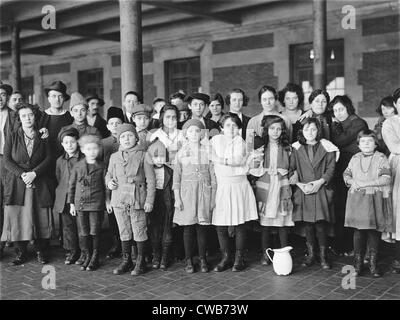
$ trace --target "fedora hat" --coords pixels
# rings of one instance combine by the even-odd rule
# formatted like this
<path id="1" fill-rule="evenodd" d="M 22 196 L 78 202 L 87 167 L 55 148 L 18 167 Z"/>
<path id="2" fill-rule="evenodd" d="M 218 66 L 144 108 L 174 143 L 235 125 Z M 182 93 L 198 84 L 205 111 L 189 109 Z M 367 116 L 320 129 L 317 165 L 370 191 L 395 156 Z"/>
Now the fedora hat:
<path id="1" fill-rule="evenodd" d="M 97 99 L 99 102 L 100 106 L 104 106 L 105 103 L 103 99 L 96 94 L 91 94 L 87 96 L 86 100 L 89 105 L 89 101 L 93 99 Z"/>
<path id="2" fill-rule="evenodd" d="M 4 89 L 6 92 L 9 97 L 12 94 L 13 90 L 12 86 L 1 82 L 0 87 L 0 89 Z"/>
<path id="3" fill-rule="evenodd" d="M 64 100 L 67 101 L 71 98 L 70 97 L 66 92 L 66 85 L 61 81 L 54 81 L 51 85 L 44 89 L 44 90 L 47 96 L 49 92 L 49 91 L 53 90 L 62 93 L 64 97 Z"/>

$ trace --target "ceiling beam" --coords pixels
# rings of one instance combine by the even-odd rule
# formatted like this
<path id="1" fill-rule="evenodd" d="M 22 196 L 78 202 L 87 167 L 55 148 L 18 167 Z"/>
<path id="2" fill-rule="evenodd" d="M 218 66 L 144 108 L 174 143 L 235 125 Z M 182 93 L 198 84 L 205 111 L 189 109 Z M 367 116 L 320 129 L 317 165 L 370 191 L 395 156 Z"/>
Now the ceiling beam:
<path id="1" fill-rule="evenodd" d="M 241 24 L 241 18 L 236 15 L 224 13 L 215 13 L 204 9 L 204 5 L 200 6 L 195 6 L 191 4 L 180 3 L 162 0 L 161 1 L 157 0 L 142 0 L 142 2 L 156 7 L 160 7 L 165 9 L 174 10 L 192 15 L 215 19 L 226 23 L 233 24 Z"/>

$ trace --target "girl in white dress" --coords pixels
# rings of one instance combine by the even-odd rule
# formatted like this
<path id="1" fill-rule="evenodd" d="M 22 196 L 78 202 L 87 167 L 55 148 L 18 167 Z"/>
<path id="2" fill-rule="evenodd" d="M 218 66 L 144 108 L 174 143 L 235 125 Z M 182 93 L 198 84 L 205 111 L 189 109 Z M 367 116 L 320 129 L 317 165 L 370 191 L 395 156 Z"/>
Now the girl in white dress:
<path id="1" fill-rule="evenodd" d="M 214 270 L 220 272 L 232 266 L 232 260 L 228 229 L 234 229 L 236 238 L 236 250 L 235 259 L 232 271 L 240 271 L 245 268 L 243 255 L 245 247 L 246 237 L 245 222 L 258 219 L 257 208 L 254 193 L 247 179 L 247 175 L 249 168 L 246 162 L 247 159 L 245 142 L 239 134 L 242 124 L 237 115 L 233 114 L 227 114 L 220 119 L 223 130 L 223 134 L 214 136 L 211 140 L 212 150 L 212 158 L 217 182 L 217 186 L 215 206 L 212 218 L 212 224 L 216 226 L 219 242 L 222 253 L 222 261 L 216 266 Z"/>
<path id="2" fill-rule="evenodd" d="M 264 151 L 263 160 L 257 168 L 250 170 L 250 174 L 259 178 L 256 182 L 256 196 L 259 212 L 259 221 L 262 229 L 261 240 L 261 245 L 263 252 L 261 263 L 263 265 L 269 265 L 270 261 L 266 254 L 266 249 L 270 247 L 270 238 L 273 231 L 277 231 L 279 235 L 281 248 L 288 245 L 288 237 L 289 227 L 294 226 L 292 218 L 293 205 L 291 199 L 292 194 L 288 179 L 290 160 L 290 148 L 289 139 L 286 132 L 286 127 L 284 121 L 281 117 L 274 115 L 269 116 L 265 116 L 263 120 L 263 132 L 262 136 L 264 143 Z"/>

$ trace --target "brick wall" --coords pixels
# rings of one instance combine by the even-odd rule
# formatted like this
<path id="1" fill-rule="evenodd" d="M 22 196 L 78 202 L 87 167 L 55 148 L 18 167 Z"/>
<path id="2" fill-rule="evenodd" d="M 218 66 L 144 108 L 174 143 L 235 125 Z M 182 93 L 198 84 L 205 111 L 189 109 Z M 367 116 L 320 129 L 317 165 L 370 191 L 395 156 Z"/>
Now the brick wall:
<path id="1" fill-rule="evenodd" d="M 399 64 L 400 66 L 400 50 L 389 50 L 363 53 L 363 61 L 362 70 L 358 70 L 358 84 L 363 87 L 363 99 L 359 104 L 358 109 L 359 115 L 368 117 L 369 116 L 376 116 L 375 110 L 380 100 L 384 97 L 391 94 L 395 88 L 399 87 L 400 81 Z"/>
<path id="2" fill-rule="evenodd" d="M 258 90 L 264 85 L 269 85 L 275 87 L 277 86 L 278 80 L 274 75 L 273 70 L 274 64 L 272 63 L 265 63 L 217 68 L 213 69 L 213 80 L 210 86 L 212 94 L 219 92 L 225 97 L 228 93 L 228 92 L 234 88 L 240 88 L 244 90 L 250 99 L 248 107 L 243 111 L 247 115 L 252 116 L 262 111 L 258 98 Z"/>

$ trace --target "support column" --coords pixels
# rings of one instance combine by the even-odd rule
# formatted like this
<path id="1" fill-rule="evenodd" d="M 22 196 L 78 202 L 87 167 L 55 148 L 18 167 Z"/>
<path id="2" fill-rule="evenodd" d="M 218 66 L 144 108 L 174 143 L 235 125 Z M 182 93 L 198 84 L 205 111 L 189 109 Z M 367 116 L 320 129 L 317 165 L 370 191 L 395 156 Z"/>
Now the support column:
<path id="1" fill-rule="evenodd" d="M 18 25 L 13 25 L 12 27 L 11 44 L 11 84 L 14 90 L 21 90 L 21 66 L 20 45 L 20 40 L 19 35 L 20 33 L 20 29 Z"/>
<path id="2" fill-rule="evenodd" d="M 314 38 L 313 42 L 314 56 L 314 64 L 313 85 L 313 89 L 326 89 L 327 82 L 326 67 L 326 54 L 327 32 L 326 4 L 326 0 L 313 0 L 313 34 Z"/>
<path id="3" fill-rule="evenodd" d="M 120 14 L 120 35 L 121 57 L 121 84 L 122 96 L 128 91 L 133 90 L 137 92 L 143 97 L 143 72 L 142 49 L 142 33 L 141 2 L 137 0 L 119 0 Z"/>

